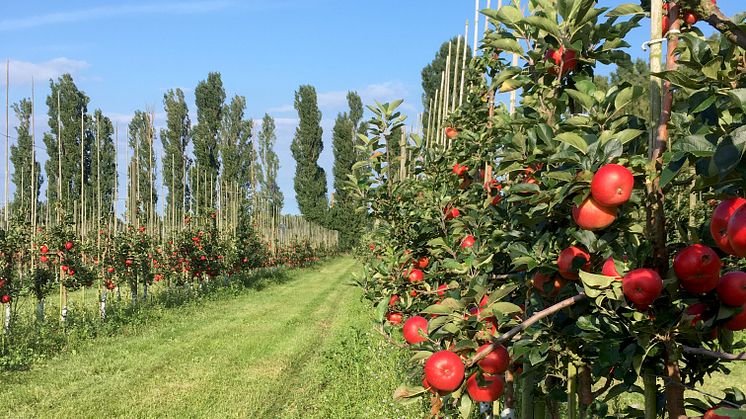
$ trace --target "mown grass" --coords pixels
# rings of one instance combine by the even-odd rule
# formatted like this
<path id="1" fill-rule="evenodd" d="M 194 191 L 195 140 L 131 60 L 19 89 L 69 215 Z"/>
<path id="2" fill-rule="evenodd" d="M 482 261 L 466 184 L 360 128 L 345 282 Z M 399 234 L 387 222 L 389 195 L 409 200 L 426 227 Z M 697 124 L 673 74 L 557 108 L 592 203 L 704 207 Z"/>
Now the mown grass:
<path id="1" fill-rule="evenodd" d="M 351 258 L 339 258 L 316 267 L 292 272 L 292 280 L 261 290 L 208 301 L 199 306 L 187 305 L 164 311 L 157 322 L 125 331 L 115 336 L 97 338 L 27 371 L 1 373 L 0 411 L 15 417 L 306 417 L 331 418 L 368 417 L 423 417 L 422 406 L 418 404 L 403 406 L 391 402 L 392 390 L 405 379 L 406 354 L 394 349 L 370 329 L 370 310 L 360 299 L 360 289 L 347 283 L 356 264 Z"/>

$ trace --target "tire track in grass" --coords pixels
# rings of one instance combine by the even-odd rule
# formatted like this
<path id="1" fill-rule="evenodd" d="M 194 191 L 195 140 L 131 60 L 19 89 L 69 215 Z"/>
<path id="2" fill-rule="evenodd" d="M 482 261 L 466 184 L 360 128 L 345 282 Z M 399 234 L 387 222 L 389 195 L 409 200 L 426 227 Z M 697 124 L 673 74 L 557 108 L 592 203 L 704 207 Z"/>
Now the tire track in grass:
<path id="1" fill-rule="evenodd" d="M 163 329 L 124 338 L 103 339 L 92 348 L 77 355 L 59 357 L 47 366 L 15 378 L 16 384 L 0 398 L 0 405 L 7 403 L 22 409 L 13 411 L 20 416 L 38 416 L 40 411 L 60 417 L 80 416 L 99 416 L 101 406 L 105 406 L 109 416 L 131 416 L 133 411 L 162 412 L 166 415 L 183 410 L 174 407 L 181 406 L 189 417 L 195 414 L 212 415 L 215 404 L 206 399 L 192 405 L 203 394 L 221 394 L 222 379 L 210 385 L 217 375 L 227 375 L 225 370 L 279 358 L 271 349 L 275 345 L 270 338 L 280 322 L 284 325 L 305 325 L 296 319 L 307 317 L 318 304 L 331 301 L 341 279 L 352 267 L 352 261 L 341 259 L 324 265 L 320 270 L 296 271 L 299 279 L 258 292 L 226 301 L 210 302 L 199 309 L 186 311 L 193 316 L 187 321 L 172 317 L 156 328 Z M 263 342 L 252 339 L 253 333 L 265 338 Z M 268 356 L 257 360 L 255 355 L 263 352 Z M 294 337 L 285 335 L 282 344 Z M 340 275 L 335 280 L 331 274 L 336 272 Z M 201 364 L 209 364 L 207 371 Z M 220 387 L 211 392 L 216 383 Z M 73 398 L 79 401 L 71 406 Z M 303 281 L 307 275 L 311 281 Z"/>

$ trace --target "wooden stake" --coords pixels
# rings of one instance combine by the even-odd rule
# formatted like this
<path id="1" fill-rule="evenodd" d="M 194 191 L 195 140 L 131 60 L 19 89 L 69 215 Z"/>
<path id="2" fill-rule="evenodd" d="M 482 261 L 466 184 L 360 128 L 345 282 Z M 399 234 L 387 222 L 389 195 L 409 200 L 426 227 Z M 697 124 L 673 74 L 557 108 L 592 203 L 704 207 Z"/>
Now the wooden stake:
<path id="1" fill-rule="evenodd" d="M 480 0 L 475 0 L 474 23 L 474 31 L 473 36 L 474 34 L 473 43 L 473 52 L 475 56 L 477 51 L 478 45 L 478 36 L 479 32 L 478 32 L 479 10 L 479 6 Z"/>
<path id="2" fill-rule="evenodd" d="M 9 206 L 8 202 L 9 184 L 9 58 L 6 62 L 6 124 L 5 147 L 5 167 L 4 212 L 5 227 L 8 228 L 9 220 Z"/>
<path id="3" fill-rule="evenodd" d="M 464 47 L 465 45 L 463 52 L 462 63 L 461 78 L 459 92 L 459 106 L 461 106 L 463 102 L 465 85 L 466 62 L 467 52 L 468 38 L 469 26 L 469 22 L 467 19 L 465 24 Z"/>

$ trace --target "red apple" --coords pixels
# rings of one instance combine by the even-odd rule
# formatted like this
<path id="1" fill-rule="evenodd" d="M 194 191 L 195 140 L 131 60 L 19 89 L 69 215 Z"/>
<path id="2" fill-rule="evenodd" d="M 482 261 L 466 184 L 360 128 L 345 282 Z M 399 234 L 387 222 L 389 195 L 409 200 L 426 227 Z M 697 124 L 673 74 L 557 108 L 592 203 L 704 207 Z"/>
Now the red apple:
<path id="1" fill-rule="evenodd" d="M 0 303 L 4 304 L 8 304 L 11 300 L 11 299 L 10 295 L 5 294 L 0 297 Z"/>
<path id="2" fill-rule="evenodd" d="M 437 295 L 442 297 L 443 296 L 444 296 L 447 289 L 448 289 L 448 285 L 446 284 L 441 284 L 437 289 Z"/>
<path id="3" fill-rule="evenodd" d="M 67 241 L 64 246 L 67 251 L 71 250 L 74 246 L 72 242 L 71 241 Z"/>
<path id="4" fill-rule="evenodd" d="M 398 302 L 400 298 L 399 295 L 395 294 L 391 296 L 388 303 L 389 307 L 393 306 Z"/>
<path id="5" fill-rule="evenodd" d="M 459 163 L 455 163 L 453 167 L 452 172 L 458 176 L 462 176 L 469 170 L 468 166 L 464 165 L 460 165 Z"/>
<path id="6" fill-rule="evenodd" d="M 506 348 L 502 345 L 498 345 L 484 358 L 477 363 L 483 372 L 490 374 L 502 374 L 508 369 L 510 362 L 510 356 Z M 485 348 L 489 344 L 486 344 L 477 349 L 479 351 Z"/>
<path id="7" fill-rule="evenodd" d="M 409 274 L 408 277 L 409 282 L 413 282 L 411 283 L 423 281 L 424 277 L 424 273 L 419 269 L 412 269 Z"/>
<path id="8" fill-rule="evenodd" d="M 464 378 L 465 368 L 463 363 L 459 356 L 450 351 L 442 350 L 431 355 L 427 360 L 424 367 L 425 374 L 425 378 L 429 384 L 437 390 L 448 391 L 452 391 L 458 388 L 461 384 Z"/>
<path id="9" fill-rule="evenodd" d="M 719 281 L 722 264 L 716 253 L 709 247 L 699 244 L 694 244 L 684 249 L 678 253 L 674 259 L 673 265 L 676 275 L 680 280 L 680 285 L 689 292 L 697 294 L 709 292 L 717 287 Z"/>
<path id="10" fill-rule="evenodd" d="M 446 135 L 448 139 L 453 139 L 458 135 L 458 131 L 455 128 L 451 127 L 446 127 L 445 130 L 445 135 Z"/>
<path id="11" fill-rule="evenodd" d="M 413 345 L 422 342 L 427 341 L 427 338 L 423 337 L 428 335 L 428 321 L 424 317 L 418 316 L 413 316 L 405 321 L 403 327 L 403 334 L 404 338 L 408 343 Z M 420 333 L 421 330 L 422 336 Z"/>
<path id="12" fill-rule="evenodd" d="M 475 240 L 474 236 L 470 235 L 467 235 L 462 241 L 460 245 L 461 249 L 466 249 L 470 248 L 475 244 Z"/>
<path id="13" fill-rule="evenodd" d="M 572 50 L 565 50 L 562 46 L 556 50 L 549 48 L 545 55 L 545 61 L 552 61 L 554 65 L 548 68 L 548 72 L 555 75 L 559 75 L 561 65 L 562 69 L 562 75 L 563 75 L 575 69 L 577 65 L 576 51 Z"/>
<path id="14" fill-rule="evenodd" d="M 133 264 L 133 260 L 131 259 L 126 259 L 125 261 L 125 265 L 127 266 L 131 266 Z"/>
<path id="15" fill-rule="evenodd" d="M 69 268 L 67 265 L 62 265 L 61 268 L 62 271 L 67 272 Z"/>
<path id="16" fill-rule="evenodd" d="M 741 205 L 732 215 L 728 221 L 728 224 L 726 232 L 729 242 L 734 254 L 740 257 L 746 257 L 746 205 Z"/>
<path id="17" fill-rule="evenodd" d="M 579 206 L 573 206 L 572 215 L 574 221 L 580 228 L 591 231 L 604 229 L 610 225 L 615 221 L 617 214 L 617 209 L 614 207 L 606 207 L 598 204 L 593 198 L 589 197 Z"/>
<path id="18" fill-rule="evenodd" d="M 586 271 L 590 271 L 590 255 L 586 251 L 575 246 L 571 246 L 561 251 L 557 261 L 558 269 L 561 276 L 567 279 L 574 280 L 579 279 L 578 270 L 576 260 L 583 260 L 586 262 L 582 265 L 582 270 Z"/>
<path id="19" fill-rule="evenodd" d="M 602 274 L 606 276 L 614 277 L 616 279 L 621 280 L 622 278 L 616 267 L 613 257 L 609 257 L 604 263 L 602 267 Z"/>
<path id="20" fill-rule="evenodd" d="M 428 267 L 429 265 L 429 258 L 427 257 L 420 257 L 417 262 L 417 266 L 422 269 L 424 269 Z"/>
<path id="21" fill-rule="evenodd" d="M 746 199 L 738 197 L 724 200 L 716 207 L 711 216 L 710 231 L 713 238 L 718 247 L 728 254 L 734 255 L 735 253 L 729 242 L 727 233 L 728 225 L 730 219 L 737 209 L 746 204 Z"/>
<path id="22" fill-rule="evenodd" d="M 1 289 L 5 286 L 6 282 L 6 280 L 4 279 L 0 279 L 0 289 Z"/>
<path id="23" fill-rule="evenodd" d="M 416 297 L 418 294 L 416 290 L 411 290 L 409 294 L 412 297 Z"/>
<path id="24" fill-rule="evenodd" d="M 400 313 L 393 312 L 389 312 L 386 317 L 387 321 L 392 324 L 397 325 L 401 323 L 403 318 L 402 314 Z"/>
<path id="25" fill-rule="evenodd" d="M 620 205 L 628 201 L 631 195 L 634 185 L 634 177 L 630 170 L 623 166 L 618 164 L 606 164 L 597 170 L 592 179 L 591 184 L 591 194 L 593 198 L 599 205 L 607 207 L 612 207 Z"/>
<path id="26" fill-rule="evenodd" d="M 695 25 L 698 20 L 697 16 L 694 12 L 687 10 L 688 11 L 684 11 L 684 21 L 685 21 L 687 25 Z"/>
<path id="27" fill-rule="evenodd" d="M 735 307 L 740 306 L 746 303 L 746 273 L 739 271 L 732 272 L 728 272 L 721 277 L 716 289 L 719 298 L 722 303 L 726 305 Z"/>
<path id="28" fill-rule="evenodd" d="M 48 256 L 44 255 L 43 254 L 40 258 L 40 262 L 43 263 L 47 263 L 49 260 Z"/>
<path id="29" fill-rule="evenodd" d="M 553 287 L 549 297 L 556 297 L 559 293 L 566 282 L 563 278 L 557 277 L 553 279 L 548 275 L 540 272 L 538 272 L 533 276 L 532 283 L 533 287 L 542 295 L 545 295 L 544 287 L 547 282 L 552 281 Z"/>
<path id="30" fill-rule="evenodd" d="M 472 374 L 467 381 L 467 390 L 471 399 L 477 402 L 493 402 L 502 396 L 504 389 L 504 382 L 502 377 L 496 376 L 482 375 L 485 382 L 485 387 L 480 386 L 477 380 L 477 374 Z"/>
<path id="31" fill-rule="evenodd" d="M 746 304 L 741 305 L 741 312 L 731 317 L 729 321 L 725 323 L 724 327 L 729 330 L 734 331 L 738 331 L 746 329 Z"/>
<path id="32" fill-rule="evenodd" d="M 43 245 L 40 247 L 40 251 L 43 255 L 44 254 L 48 253 L 48 249 L 49 250 L 47 245 Z"/>
<path id="33" fill-rule="evenodd" d="M 660 276 L 655 270 L 642 268 L 630 271 L 623 277 L 622 282 L 623 291 L 626 297 L 640 308 L 645 308 L 654 302 L 654 301 L 660 294 L 663 288 L 663 282 Z"/>

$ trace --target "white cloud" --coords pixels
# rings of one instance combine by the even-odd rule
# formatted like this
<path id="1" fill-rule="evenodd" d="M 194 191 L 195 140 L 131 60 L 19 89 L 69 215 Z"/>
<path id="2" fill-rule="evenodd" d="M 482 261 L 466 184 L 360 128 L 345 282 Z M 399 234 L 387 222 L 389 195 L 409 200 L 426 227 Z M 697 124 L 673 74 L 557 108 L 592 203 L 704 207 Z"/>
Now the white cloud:
<path id="1" fill-rule="evenodd" d="M 158 14 L 190 14 L 210 12 L 220 10 L 236 4 L 236 0 L 202 0 L 198 1 L 166 2 L 155 3 L 127 4 L 110 5 L 72 11 L 58 12 L 20 18 L 13 18 L 0 20 L 0 31 L 10 31 L 34 28 L 47 25 L 62 24 L 129 15 Z"/>
<path id="2" fill-rule="evenodd" d="M 16 85 L 27 85 L 31 83 L 32 78 L 38 83 L 45 83 L 50 79 L 54 79 L 65 73 L 69 73 L 74 75 L 84 69 L 88 68 L 89 64 L 85 61 L 72 59 L 64 57 L 59 57 L 40 63 L 36 63 L 14 60 L 10 60 L 10 76 L 11 86 Z"/>

